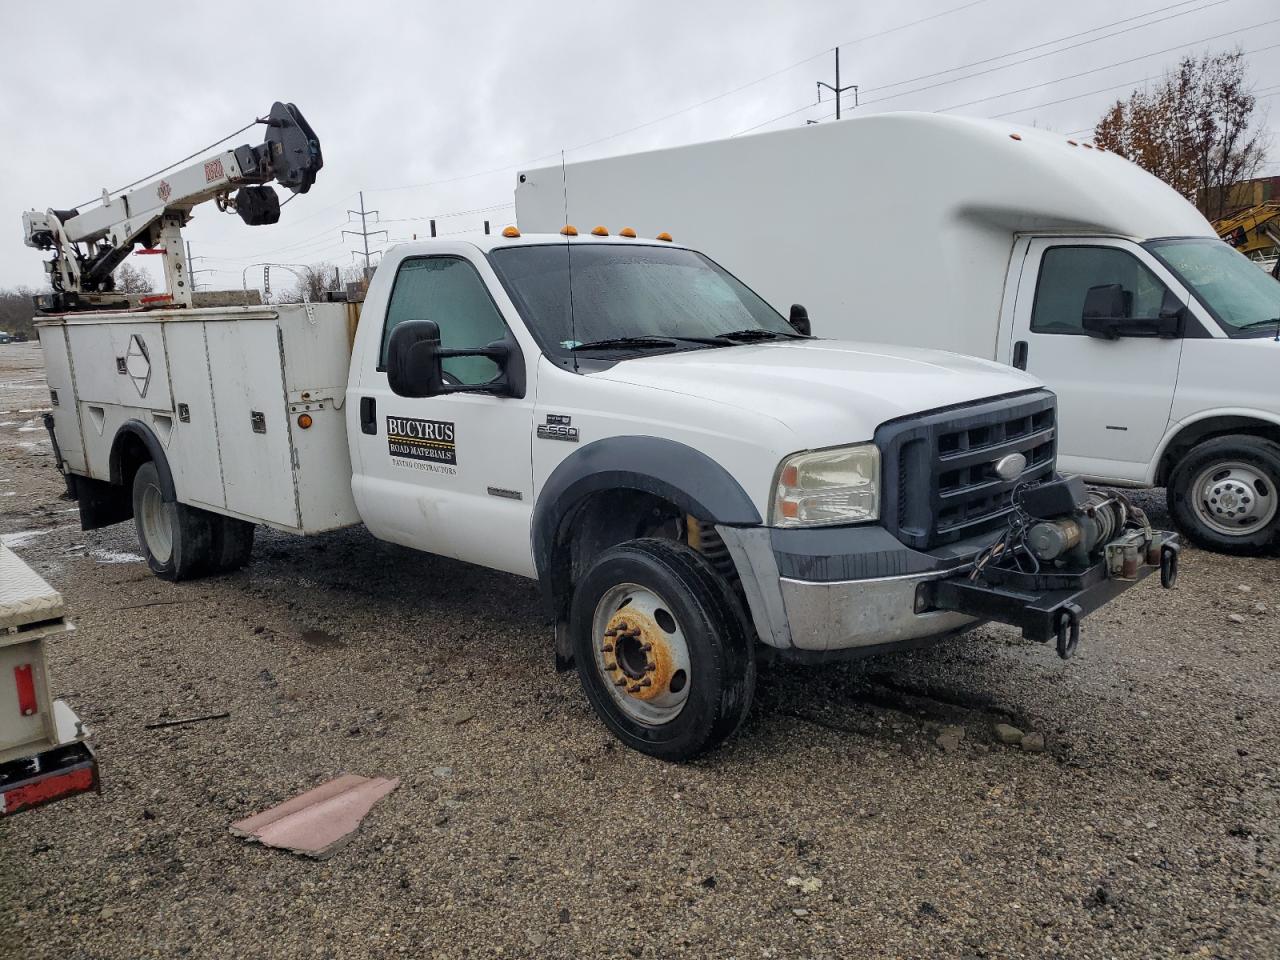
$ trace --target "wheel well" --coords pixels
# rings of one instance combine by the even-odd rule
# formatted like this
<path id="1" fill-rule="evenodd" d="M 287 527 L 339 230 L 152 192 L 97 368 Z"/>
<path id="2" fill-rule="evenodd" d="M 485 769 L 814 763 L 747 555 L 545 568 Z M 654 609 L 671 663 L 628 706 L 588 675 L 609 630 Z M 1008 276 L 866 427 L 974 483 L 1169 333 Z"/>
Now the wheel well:
<path id="1" fill-rule="evenodd" d="M 1280 443 L 1280 426 L 1252 418 L 1240 416 L 1223 416 L 1210 418 L 1189 425 L 1181 430 L 1166 447 L 1157 468 L 1155 483 L 1160 486 L 1167 485 L 1178 462 L 1193 448 L 1204 441 L 1227 435 L 1249 435 Z"/>
<path id="2" fill-rule="evenodd" d="M 134 478 L 139 468 L 144 464 L 152 460 L 152 456 L 146 445 L 136 433 L 128 432 L 119 435 L 116 441 L 111 455 L 110 468 L 111 481 L 114 485 L 123 487 L 127 495 L 131 494 Z"/>
<path id="3" fill-rule="evenodd" d="M 559 620 L 566 619 L 574 584 L 600 553 L 617 544 L 642 537 L 657 537 L 669 539 L 683 539 L 684 514 L 676 505 L 656 494 L 630 489 L 615 489 L 589 494 L 563 516 L 555 534 L 553 551 L 548 571 L 555 616 Z"/>

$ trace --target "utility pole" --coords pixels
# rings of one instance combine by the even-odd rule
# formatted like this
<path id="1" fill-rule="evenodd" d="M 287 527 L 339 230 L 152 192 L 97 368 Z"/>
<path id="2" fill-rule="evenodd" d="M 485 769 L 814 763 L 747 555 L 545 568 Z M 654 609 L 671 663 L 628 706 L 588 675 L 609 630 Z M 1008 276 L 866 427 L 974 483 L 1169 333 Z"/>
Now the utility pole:
<path id="1" fill-rule="evenodd" d="M 845 86 L 840 85 L 840 62 L 839 47 L 834 49 L 835 61 L 835 86 L 822 81 L 817 81 L 818 95 L 818 102 L 822 103 L 822 88 L 826 88 L 835 94 L 836 110 L 835 117 L 838 121 L 841 117 L 841 97 L 843 93 L 850 90 L 854 91 L 854 107 L 858 105 L 857 99 L 858 85 L 852 84 Z"/>
<path id="2" fill-rule="evenodd" d="M 214 271 L 210 269 L 205 269 L 197 270 L 192 267 L 196 259 L 206 259 L 205 257 L 197 258 L 192 257 L 190 240 L 185 242 L 187 270 L 190 280 L 193 293 L 198 287 L 195 281 L 195 276 L 200 273 L 209 273 Z"/>
<path id="3" fill-rule="evenodd" d="M 348 222 L 352 222 L 352 218 L 357 215 L 360 217 L 361 231 L 347 230 L 343 229 L 342 234 L 350 234 L 362 238 L 363 244 L 363 255 L 365 263 L 365 276 L 367 280 L 372 276 L 371 257 L 371 252 L 369 248 L 369 237 L 379 234 L 387 236 L 387 230 L 367 231 L 367 218 L 373 215 L 376 223 L 379 216 L 379 211 L 366 209 L 363 197 L 363 190 L 359 192 L 360 210 L 348 210 L 349 218 Z M 359 251 L 352 251 L 355 255 L 360 256 Z"/>

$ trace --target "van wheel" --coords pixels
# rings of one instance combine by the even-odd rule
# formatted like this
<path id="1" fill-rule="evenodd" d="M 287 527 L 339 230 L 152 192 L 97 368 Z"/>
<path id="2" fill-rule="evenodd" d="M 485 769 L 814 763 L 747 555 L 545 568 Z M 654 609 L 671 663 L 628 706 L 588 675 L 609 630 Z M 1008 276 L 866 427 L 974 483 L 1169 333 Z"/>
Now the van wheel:
<path id="1" fill-rule="evenodd" d="M 151 570 L 160 578 L 175 581 L 190 579 L 206 572 L 213 555 L 213 532 L 212 515 L 176 502 L 165 501 L 154 463 L 148 462 L 139 467 L 134 477 L 132 495 L 133 512 L 139 543 Z"/>
<path id="2" fill-rule="evenodd" d="M 209 513 L 211 520 L 213 539 L 211 555 L 213 561 L 209 572 L 214 573 L 234 572 L 247 564 L 251 556 L 256 528 L 254 524 L 231 517 Z"/>
<path id="3" fill-rule="evenodd" d="M 1171 511 L 1176 524 L 1193 541 L 1206 549 L 1237 555 L 1254 555 L 1264 552 L 1280 535 L 1280 444 L 1254 436 L 1232 435 L 1207 441 L 1195 447 L 1179 462 L 1170 479 L 1168 490 Z"/>
<path id="4" fill-rule="evenodd" d="M 689 759 L 720 744 L 738 728 L 749 710 L 755 679 L 754 649 L 739 602 L 706 559 L 682 543 L 644 538 L 610 548 L 597 558 L 575 588 L 570 614 L 575 660 L 585 694 L 604 723 L 626 746 L 670 762 Z"/>

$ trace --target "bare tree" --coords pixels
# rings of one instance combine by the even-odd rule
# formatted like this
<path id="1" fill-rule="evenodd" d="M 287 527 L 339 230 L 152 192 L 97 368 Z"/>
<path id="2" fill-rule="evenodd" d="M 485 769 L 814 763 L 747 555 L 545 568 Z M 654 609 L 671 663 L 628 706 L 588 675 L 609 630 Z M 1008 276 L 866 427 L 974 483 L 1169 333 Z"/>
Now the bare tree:
<path id="1" fill-rule="evenodd" d="M 138 268 L 125 261 L 114 271 L 115 287 L 116 291 L 127 294 L 146 294 L 154 291 L 154 282 L 145 268 Z"/>
<path id="2" fill-rule="evenodd" d="M 1267 137 L 1256 114 L 1257 101 L 1251 92 L 1243 51 L 1183 58 L 1178 67 L 1149 91 L 1136 91 L 1126 100 L 1116 102 L 1099 121 L 1093 134 L 1096 144 L 1125 156 L 1162 179 L 1193 202 L 1211 219 L 1219 218 L 1231 210 L 1230 186 L 1254 176 L 1266 159 Z"/>
<path id="3" fill-rule="evenodd" d="M 308 265 L 299 269 L 301 281 L 281 293 L 277 302 L 286 303 L 298 303 L 307 300 L 317 302 L 322 300 L 326 291 L 340 289 L 338 268 L 328 263 Z"/>

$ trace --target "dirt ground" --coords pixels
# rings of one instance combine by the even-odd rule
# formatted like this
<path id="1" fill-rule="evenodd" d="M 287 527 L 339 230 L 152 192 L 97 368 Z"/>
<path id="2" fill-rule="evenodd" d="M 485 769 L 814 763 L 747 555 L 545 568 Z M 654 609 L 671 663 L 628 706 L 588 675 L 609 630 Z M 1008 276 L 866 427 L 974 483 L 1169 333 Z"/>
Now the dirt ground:
<path id="1" fill-rule="evenodd" d="M 0 822 L 0 957 L 11 958 L 338 957 L 1205 957 L 1280 957 L 1280 778 L 1280 559 L 1241 560 L 1188 550 L 1176 591 L 1149 581 L 1087 620 L 1079 656 L 1069 662 L 1003 628 L 985 628 L 941 647 L 842 665 L 765 669 L 748 724 L 728 746 L 692 765 L 667 765 L 619 748 L 590 713 L 575 675 L 557 673 L 532 582 L 378 543 L 357 529 L 305 541 L 265 532 L 244 572 L 175 586 L 154 579 L 138 556 L 132 525 L 81 533 L 34 413 L 43 403 L 36 347 L 0 346 L 0 535 L 65 595 L 77 628 L 51 650 L 54 687 L 95 730 L 104 790 Z M 402 778 L 344 849 L 322 863 L 235 839 L 227 824 L 344 772 Z M 996 739 L 997 722 L 1045 735 L 1045 752 L 1027 752 Z M 225 711 L 230 718 L 148 731 L 150 721 Z M 1168 523 L 1161 495 L 1144 498 L 1157 522 Z"/>

